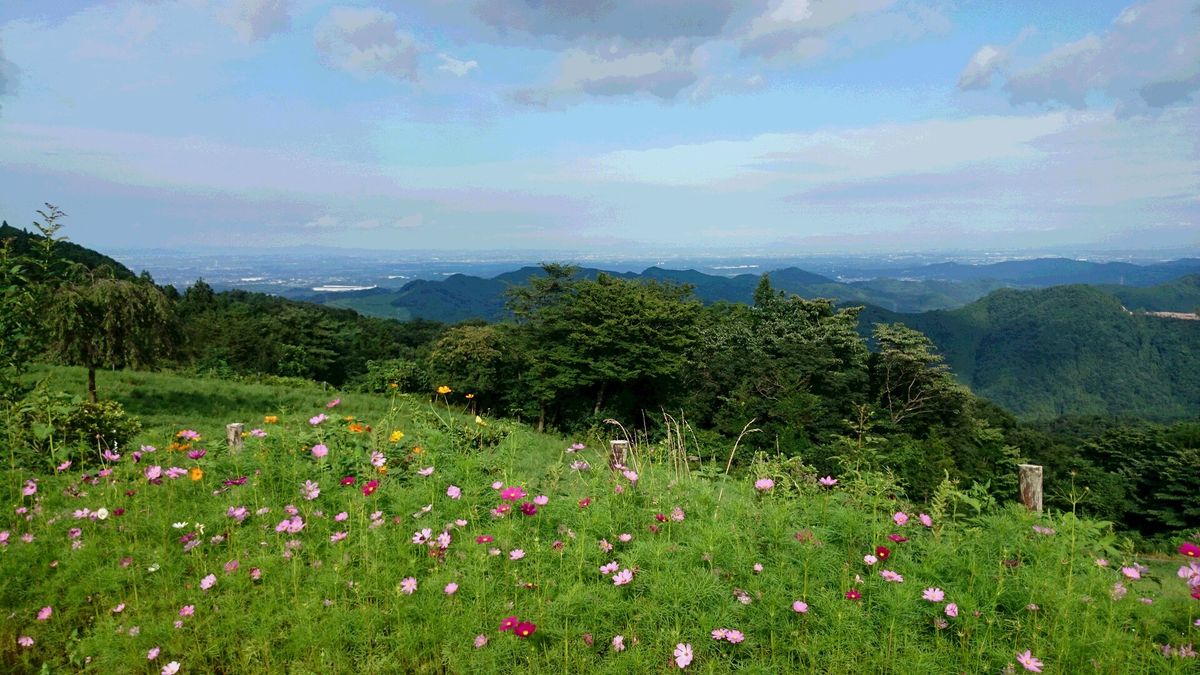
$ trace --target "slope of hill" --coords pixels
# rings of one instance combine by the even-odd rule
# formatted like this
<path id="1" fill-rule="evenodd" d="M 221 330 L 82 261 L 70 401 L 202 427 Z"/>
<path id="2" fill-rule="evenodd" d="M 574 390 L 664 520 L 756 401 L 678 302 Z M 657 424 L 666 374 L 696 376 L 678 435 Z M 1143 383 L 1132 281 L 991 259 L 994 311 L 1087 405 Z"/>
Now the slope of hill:
<path id="1" fill-rule="evenodd" d="M 81 264 L 90 269 L 106 267 L 112 271 L 114 276 L 119 279 L 133 279 L 136 275 L 124 265 L 112 258 L 69 241 L 60 241 L 55 244 L 56 254 L 64 259 Z M 19 255 L 24 254 L 31 250 L 37 241 L 42 239 L 41 235 L 12 227 L 6 221 L 0 224 L 0 240 L 11 239 L 12 252 Z"/>
<path id="2" fill-rule="evenodd" d="M 860 315 L 864 332 L 875 322 L 901 322 L 926 334 L 934 341 L 959 379 L 975 391 L 1026 418 L 1049 418 L 1067 414 L 1132 415 L 1155 419 L 1194 417 L 1200 404 L 1200 324 L 1129 313 L 1117 298 L 1100 288 L 1076 285 L 1036 290 L 1000 290 L 959 309 L 918 314 L 900 314 L 871 307 Z"/>
<path id="3" fill-rule="evenodd" d="M 1156 286 L 1145 288 L 1122 286 L 1104 286 L 1103 289 L 1119 299 L 1126 308 L 1133 311 L 1180 312 L 1195 312 L 1200 306 L 1200 274 L 1192 274 Z"/>
<path id="4" fill-rule="evenodd" d="M 1200 273 L 1200 259 L 1188 258 L 1149 265 L 1138 265 L 1122 262 L 1101 263 L 1063 258 L 1039 258 L 1027 260 L 1016 260 L 980 265 L 973 265 L 949 262 L 902 269 L 880 270 L 871 274 L 881 277 L 953 281 L 996 280 L 1027 287 L 1044 287 L 1068 284 L 1107 284 L 1148 286 L 1189 274 Z"/>

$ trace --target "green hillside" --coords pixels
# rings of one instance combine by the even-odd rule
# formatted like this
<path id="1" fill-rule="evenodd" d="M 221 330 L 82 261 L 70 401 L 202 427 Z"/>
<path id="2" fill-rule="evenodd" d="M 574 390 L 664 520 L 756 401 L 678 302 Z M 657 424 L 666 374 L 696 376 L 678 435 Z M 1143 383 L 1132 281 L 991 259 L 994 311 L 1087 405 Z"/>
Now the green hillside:
<path id="1" fill-rule="evenodd" d="M 117 279 L 135 279 L 135 273 L 113 258 L 69 241 L 64 240 L 58 242 L 55 246 L 56 255 L 65 260 L 84 265 L 87 269 L 108 268 Z M 27 255 L 42 236 L 22 229 L 14 228 L 5 221 L 0 224 L 0 241 L 11 239 L 11 252 L 16 255 Z"/>
<path id="2" fill-rule="evenodd" d="M 1118 298 L 1127 309 L 1134 311 L 1157 311 L 1195 313 L 1200 310 L 1200 274 L 1194 274 L 1151 287 L 1109 286 L 1101 287 L 1107 292 Z"/>
<path id="3" fill-rule="evenodd" d="M 1132 314 L 1122 308 L 1122 301 L 1100 287 L 1065 286 L 1038 290 L 1001 290 L 960 309 L 903 315 L 868 307 L 862 316 L 863 328 L 877 322 L 901 322 L 926 334 L 934 341 L 958 378 L 977 393 L 1026 418 L 1051 418 L 1069 414 L 1129 415 L 1157 419 L 1193 417 L 1200 406 L 1200 322 L 1175 320 Z M 1142 290 L 1141 296 L 1158 304 L 1158 298 L 1171 297 L 1179 282 Z"/>

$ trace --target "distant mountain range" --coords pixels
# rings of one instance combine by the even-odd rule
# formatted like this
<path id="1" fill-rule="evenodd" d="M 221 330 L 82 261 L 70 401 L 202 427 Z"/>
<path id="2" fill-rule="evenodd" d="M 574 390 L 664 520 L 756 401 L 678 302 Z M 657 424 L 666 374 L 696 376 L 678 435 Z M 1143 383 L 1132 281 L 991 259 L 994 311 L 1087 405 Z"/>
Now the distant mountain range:
<path id="1" fill-rule="evenodd" d="M 1149 286 L 1200 272 L 1200 259 L 1185 259 L 1149 265 L 1122 263 L 1099 263 L 1058 258 L 1044 258 L 974 266 L 957 263 L 943 263 L 898 270 L 879 270 L 879 276 L 851 281 L 840 281 L 793 267 L 768 272 L 775 288 L 804 297 L 831 298 L 843 304 L 865 304 L 905 313 L 957 308 L 1002 288 L 1038 288 L 1067 284 L 1107 284 L 1133 288 Z M 377 289 L 355 292 L 290 295 L 298 299 L 352 309 L 364 314 L 405 320 L 419 318 L 453 323 L 470 319 L 501 320 L 509 316 L 504 306 L 504 291 L 540 272 L 539 267 L 526 267 L 490 278 L 456 274 L 441 280 L 414 280 L 397 290 Z M 670 270 L 652 266 L 640 273 L 608 273 L 627 279 L 641 278 L 690 284 L 703 302 L 749 302 L 761 275 L 716 276 L 692 270 Z M 1163 310 L 1186 305 L 1186 293 Z M 587 267 L 580 274 L 591 279 L 601 271 Z M 1145 302 L 1130 294 L 1129 299 L 1143 309 Z"/>

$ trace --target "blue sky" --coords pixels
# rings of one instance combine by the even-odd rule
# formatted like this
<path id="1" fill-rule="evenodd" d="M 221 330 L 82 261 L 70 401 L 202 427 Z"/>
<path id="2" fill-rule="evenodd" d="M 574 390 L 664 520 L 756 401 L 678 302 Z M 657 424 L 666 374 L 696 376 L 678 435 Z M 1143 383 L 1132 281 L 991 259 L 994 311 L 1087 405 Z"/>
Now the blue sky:
<path id="1" fill-rule="evenodd" d="M 0 217 L 27 226 L 44 201 L 69 212 L 66 235 L 101 249 L 314 245 L 403 250 L 517 249 L 636 253 L 684 249 L 699 251 L 852 252 L 970 249 L 1200 248 L 1200 1 L 1095 2 L 907 2 L 903 0 L 434 0 L 339 2 L 312 0 L 6 0 L 0 4 Z"/>

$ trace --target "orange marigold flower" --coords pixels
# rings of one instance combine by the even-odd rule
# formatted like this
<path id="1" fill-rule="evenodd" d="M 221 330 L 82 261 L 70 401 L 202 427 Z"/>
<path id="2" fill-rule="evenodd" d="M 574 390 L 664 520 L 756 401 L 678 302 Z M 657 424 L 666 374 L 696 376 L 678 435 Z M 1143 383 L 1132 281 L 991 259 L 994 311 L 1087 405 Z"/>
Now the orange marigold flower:
<path id="1" fill-rule="evenodd" d="M 392 382 L 388 384 L 391 389 L 397 389 L 398 387 L 398 383 L 394 382 Z"/>
<path id="2" fill-rule="evenodd" d="M 264 424 L 273 424 L 278 423 L 278 417 L 275 415 L 265 415 L 264 418 Z"/>
<path id="3" fill-rule="evenodd" d="M 190 479 L 194 481 L 198 481 L 202 479 L 204 474 L 203 470 L 197 466 L 193 467 L 189 470 L 189 475 Z"/>
<path id="4" fill-rule="evenodd" d="M 363 433 L 366 429 L 363 424 L 355 423 L 351 423 L 348 428 L 351 433 Z"/>
<path id="5" fill-rule="evenodd" d="M 424 450 L 421 446 L 417 445 L 412 448 L 412 453 L 415 454 L 421 454 L 425 451 Z"/>

